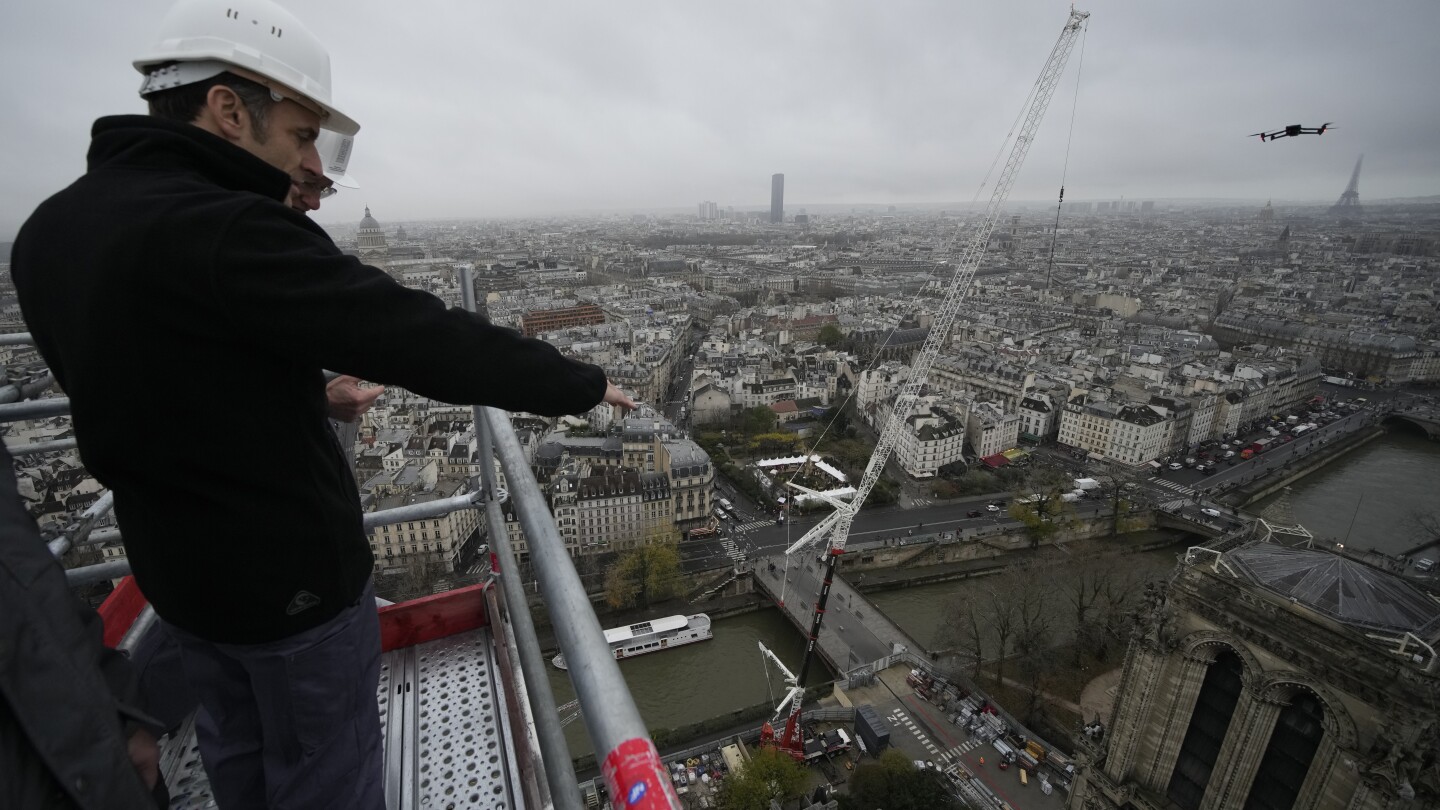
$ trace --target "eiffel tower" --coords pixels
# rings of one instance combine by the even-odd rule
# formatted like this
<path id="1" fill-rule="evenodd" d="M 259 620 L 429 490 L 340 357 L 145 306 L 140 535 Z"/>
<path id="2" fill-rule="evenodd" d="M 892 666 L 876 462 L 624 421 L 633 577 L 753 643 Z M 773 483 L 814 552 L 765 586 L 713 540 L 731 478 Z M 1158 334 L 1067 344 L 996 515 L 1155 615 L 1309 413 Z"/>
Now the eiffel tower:
<path id="1" fill-rule="evenodd" d="M 1363 153 L 1357 161 L 1348 185 L 1337 202 L 1329 211 L 1330 215 L 1339 217 L 1343 219 L 1359 219 L 1363 214 L 1363 208 L 1359 201 L 1358 188 L 1358 180 L 1363 160 Z"/>

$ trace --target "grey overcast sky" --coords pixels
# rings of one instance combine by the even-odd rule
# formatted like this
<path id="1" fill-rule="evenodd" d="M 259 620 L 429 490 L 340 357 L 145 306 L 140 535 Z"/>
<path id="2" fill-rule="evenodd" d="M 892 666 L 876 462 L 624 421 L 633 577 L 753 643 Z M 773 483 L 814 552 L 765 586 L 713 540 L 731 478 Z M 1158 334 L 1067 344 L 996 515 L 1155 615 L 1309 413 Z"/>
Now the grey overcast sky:
<path id="1" fill-rule="evenodd" d="M 333 196 L 316 216 L 323 222 L 354 222 L 368 203 L 382 222 L 447 217 L 501 217 L 628 209 L 690 208 L 703 199 L 752 211 L 767 207 L 771 173 L 787 174 L 787 212 L 812 204 L 970 201 L 1060 31 L 1070 4 L 1056 0 L 950 1 L 781 0 L 558 2 L 281 0 L 330 47 L 336 102 L 362 124 L 351 168 L 364 187 Z M 1333 201 L 1342 192 L 1358 154 L 1365 153 L 1361 199 L 1440 194 L 1440 107 L 1433 88 L 1440 75 L 1440 3 L 1435 0 L 1090 1 L 1089 31 L 1075 51 L 1011 199 L 1051 201 L 1059 185 L 1083 44 L 1083 62 L 1066 185 L 1069 199 L 1222 198 Z M 104 114 L 143 112 L 131 59 L 148 45 L 170 0 L 14 0 L 0 8 L 0 100 L 6 113 L 0 120 L 0 239 L 7 239 L 40 200 L 81 174 L 91 120 Z M 1246 134 L 1291 123 L 1317 124 L 1336 121 L 1335 132 L 1262 144 Z"/>

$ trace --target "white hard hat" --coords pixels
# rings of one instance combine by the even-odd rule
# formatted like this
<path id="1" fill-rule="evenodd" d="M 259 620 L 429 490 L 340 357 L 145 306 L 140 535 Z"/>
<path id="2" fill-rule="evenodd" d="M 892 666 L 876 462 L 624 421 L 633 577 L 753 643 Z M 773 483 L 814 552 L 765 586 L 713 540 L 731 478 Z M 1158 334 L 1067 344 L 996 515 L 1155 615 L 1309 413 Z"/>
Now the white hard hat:
<path id="1" fill-rule="evenodd" d="M 163 18 L 155 45 L 132 64 L 147 77 L 140 91 L 141 96 L 211 78 L 227 70 L 267 85 L 275 96 L 291 98 L 302 105 L 310 101 L 322 115 L 322 128 L 353 136 L 360 126 L 332 104 L 330 63 L 327 49 L 294 16 L 271 0 L 179 0 Z M 157 70 L 160 65 L 177 63 Z"/>
<path id="2" fill-rule="evenodd" d="M 347 173 L 348 163 L 352 153 L 354 140 L 354 135 L 344 135 L 328 130 L 322 130 L 316 142 L 324 173 L 334 184 L 346 188 L 357 189 L 361 186 L 355 178 Z"/>

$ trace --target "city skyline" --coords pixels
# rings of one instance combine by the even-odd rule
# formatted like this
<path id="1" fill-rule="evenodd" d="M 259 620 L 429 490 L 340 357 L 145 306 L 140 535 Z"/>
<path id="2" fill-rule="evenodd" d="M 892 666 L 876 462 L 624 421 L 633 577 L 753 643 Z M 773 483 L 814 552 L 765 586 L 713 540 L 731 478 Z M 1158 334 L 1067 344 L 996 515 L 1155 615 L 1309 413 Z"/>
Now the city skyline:
<path id="1" fill-rule="evenodd" d="M 367 203 L 392 212 L 392 219 L 464 219 L 628 210 L 691 210 L 699 199 L 747 210 L 765 210 L 765 177 L 780 168 L 789 177 L 792 210 L 802 206 L 935 205 L 972 199 L 1064 20 L 1064 3 L 1034 2 L 1003 8 L 959 9 L 929 2 L 874 8 L 854 3 L 704 8 L 495 7 L 393 17 L 381 4 L 296 0 L 287 4 L 331 49 L 337 102 L 363 124 L 351 168 L 363 186 L 326 200 L 320 222 L 355 222 Z M 1440 8 L 1430 3 L 1396 2 L 1382 14 L 1345 4 L 1289 2 L 1257 10 L 1229 2 L 1205 9 L 1089 6 L 1091 26 L 1062 80 L 1012 199 L 1041 202 L 1054 198 L 1064 172 L 1068 199 L 1278 199 L 1334 203 L 1359 153 L 1366 154 L 1361 201 L 1440 194 L 1440 110 L 1413 101 L 1420 77 L 1436 74 L 1440 58 L 1424 39 L 1440 20 Z M 37 203 L 81 174 L 90 123 L 100 115 L 143 112 L 131 59 L 145 48 L 170 0 L 146 0 L 102 15 L 75 0 L 6 9 L 11 41 L 0 57 L 12 75 L 32 77 L 3 90 L 15 113 L 0 125 L 9 148 L 1 162 L 7 181 L 0 203 L 0 240 L 8 239 Z M 1264 127 L 1337 122 L 1327 135 L 1262 144 L 1247 135 Z"/>

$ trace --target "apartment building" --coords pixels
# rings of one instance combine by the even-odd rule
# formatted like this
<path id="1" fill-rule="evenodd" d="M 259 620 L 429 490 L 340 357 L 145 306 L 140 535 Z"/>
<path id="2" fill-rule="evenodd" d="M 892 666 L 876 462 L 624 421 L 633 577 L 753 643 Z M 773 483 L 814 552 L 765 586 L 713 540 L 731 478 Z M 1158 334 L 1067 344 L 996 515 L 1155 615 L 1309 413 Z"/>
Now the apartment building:
<path id="1" fill-rule="evenodd" d="M 929 406 L 925 412 L 915 414 L 906 419 L 904 429 L 898 437 L 895 448 L 896 460 L 907 475 L 917 479 L 933 478 L 940 468 L 962 459 L 965 445 L 966 430 L 964 420 L 951 410 L 938 406 Z"/>
<path id="2" fill-rule="evenodd" d="M 978 457 L 982 458 L 1014 448 L 1018 442 L 1020 426 L 1020 419 L 1017 413 L 1007 413 L 1000 404 L 989 402 L 972 403 L 969 408 L 966 420 L 966 434 L 973 452 Z"/>

